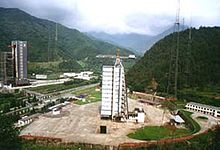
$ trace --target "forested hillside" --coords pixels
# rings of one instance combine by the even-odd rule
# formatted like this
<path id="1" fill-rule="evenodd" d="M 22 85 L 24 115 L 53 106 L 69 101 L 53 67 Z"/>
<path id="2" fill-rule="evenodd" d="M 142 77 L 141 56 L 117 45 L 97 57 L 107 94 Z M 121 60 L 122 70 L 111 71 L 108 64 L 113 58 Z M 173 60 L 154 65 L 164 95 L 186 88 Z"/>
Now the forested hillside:
<path id="1" fill-rule="evenodd" d="M 117 47 L 111 44 L 93 39 L 90 38 L 84 34 L 75 29 L 71 29 L 64 26 L 60 24 L 57 24 L 58 41 L 56 46 L 55 38 L 56 28 L 56 23 L 51 21 L 46 20 L 37 18 L 26 13 L 18 9 L 10 8 L 0 8 L 0 41 L 0 51 L 9 51 L 8 46 L 12 40 L 24 40 L 28 41 L 28 53 L 29 61 L 53 61 L 61 58 L 64 59 L 80 60 L 84 59 L 88 57 L 93 57 L 99 54 L 116 54 Z M 131 54 L 132 52 L 121 48 L 121 54 Z"/>
<path id="2" fill-rule="evenodd" d="M 220 27 L 201 27 L 198 29 L 192 29 L 192 39 L 190 43 L 189 38 L 189 29 L 180 33 L 179 59 L 178 66 L 179 70 L 178 75 L 178 89 L 193 87 L 197 87 L 216 86 L 220 85 Z M 166 91 L 168 81 L 171 56 L 171 51 L 175 51 L 176 45 L 177 34 L 171 34 L 158 42 L 148 51 L 145 54 L 129 71 L 127 74 L 127 78 L 129 86 L 132 90 L 145 91 L 149 87 L 152 80 L 154 77 L 158 85 L 158 90 L 164 92 Z M 174 74 L 171 74 L 171 79 L 174 79 Z"/>

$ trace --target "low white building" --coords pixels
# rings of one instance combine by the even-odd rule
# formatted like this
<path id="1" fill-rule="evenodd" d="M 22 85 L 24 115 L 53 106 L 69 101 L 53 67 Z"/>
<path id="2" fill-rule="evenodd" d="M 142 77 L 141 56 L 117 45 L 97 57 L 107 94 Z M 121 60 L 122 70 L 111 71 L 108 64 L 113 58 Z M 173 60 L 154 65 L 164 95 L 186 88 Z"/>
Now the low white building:
<path id="1" fill-rule="evenodd" d="M 83 71 L 85 72 L 76 73 L 76 76 L 74 78 L 76 79 L 89 80 L 93 77 L 90 76 L 94 73 L 89 71 Z"/>
<path id="2" fill-rule="evenodd" d="M 62 108 L 60 107 L 52 109 L 52 114 L 55 115 L 59 115 L 61 112 Z"/>
<path id="3" fill-rule="evenodd" d="M 46 80 L 47 79 L 47 75 L 41 74 L 36 74 L 35 77 L 37 79 L 41 79 Z"/>
<path id="4" fill-rule="evenodd" d="M 145 117 L 146 115 L 143 109 L 144 108 L 135 108 L 134 112 L 130 113 L 129 116 L 129 117 L 128 121 L 130 121 L 138 123 L 144 123 L 145 121 Z"/>
<path id="5" fill-rule="evenodd" d="M 36 113 L 38 114 L 35 114 L 31 116 L 25 116 L 18 120 L 17 126 L 20 127 L 30 124 L 32 122 L 34 122 L 32 121 L 40 115 L 41 114 Z"/>
<path id="6" fill-rule="evenodd" d="M 217 107 L 203 104 L 192 102 L 190 102 L 186 104 L 185 108 L 191 110 L 198 112 L 200 112 L 204 114 L 206 114 L 216 117 L 220 117 L 220 107 Z"/>
<path id="7" fill-rule="evenodd" d="M 173 115 L 171 118 L 171 122 L 175 124 L 174 125 L 184 124 L 186 122 L 178 115 Z"/>
<path id="8" fill-rule="evenodd" d="M 63 77 L 75 77 L 76 75 L 76 73 L 72 72 L 68 72 L 70 73 L 63 73 Z"/>
<path id="9" fill-rule="evenodd" d="M 128 58 L 133 59 L 137 58 L 136 57 L 135 55 L 129 55 Z"/>
<path id="10" fill-rule="evenodd" d="M 83 72 L 77 73 L 71 72 L 67 73 L 63 73 L 63 75 L 60 75 L 60 78 L 72 78 L 85 80 L 89 80 L 93 77 L 90 76 L 94 73 L 90 71 L 85 71 Z"/>

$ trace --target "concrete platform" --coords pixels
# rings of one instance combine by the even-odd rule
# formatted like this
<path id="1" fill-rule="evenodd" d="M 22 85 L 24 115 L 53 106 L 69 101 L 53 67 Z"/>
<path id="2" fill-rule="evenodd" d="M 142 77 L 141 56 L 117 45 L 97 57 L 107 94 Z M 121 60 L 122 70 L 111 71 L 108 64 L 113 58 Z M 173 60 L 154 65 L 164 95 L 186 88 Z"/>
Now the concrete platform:
<path id="1" fill-rule="evenodd" d="M 62 141 L 67 142 L 74 142 L 87 143 L 107 145 L 119 145 L 119 143 L 130 142 L 140 142 L 139 140 L 129 139 L 126 135 L 131 132 L 138 128 L 148 125 L 161 125 L 169 121 L 170 116 L 169 112 L 159 108 L 145 104 L 139 102 L 134 100 L 129 99 L 129 110 L 133 110 L 136 107 L 143 107 L 147 115 L 146 116 L 146 123 L 138 124 L 130 122 L 128 123 L 121 123 L 113 122 L 109 120 L 100 120 L 100 110 L 101 102 L 91 103 L 92 104 L 81 105 L 71 104 L 63 108 L 63 111 L 68 112 L 67 115 L 62 115 L 59 117 L 50 117 L 50 113 L 45 115 L 41 115 L 38 120 L 36 120 L 24 129 L 21 131 L 21 135 L 25 135 L 42 136 L 51 137 L 62 138 Z M 107 134 L 100 134 L 99 131 L 100 125 L 107 125 Z"/>

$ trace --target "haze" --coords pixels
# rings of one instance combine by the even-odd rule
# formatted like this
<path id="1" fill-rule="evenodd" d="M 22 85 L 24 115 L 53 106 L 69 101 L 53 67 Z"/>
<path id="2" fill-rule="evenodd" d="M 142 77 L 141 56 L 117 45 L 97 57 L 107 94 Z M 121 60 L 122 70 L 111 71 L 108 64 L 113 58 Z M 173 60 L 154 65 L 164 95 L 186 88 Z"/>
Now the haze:
<path id="1" fill-rule="evenodd" d="M 58 22 L 72 28 L 75 28 L 83 32 L 87 32 L 91 31 L 113 33 L 135 33 L 153 35 L 157 34 L 168 28 L 174 24 L 176 16 L 177 4 L 177 0 L 129 0 L 0 0 L 0 7 L 13 8 L 18 8 L 38 17 Z M 195 27 L 204 26 L 220 26 L 220 2 L 217 0 L 180 0 L 180 20 L 183 24 L 183 17 L 185 25 L 191 25 Z"/>

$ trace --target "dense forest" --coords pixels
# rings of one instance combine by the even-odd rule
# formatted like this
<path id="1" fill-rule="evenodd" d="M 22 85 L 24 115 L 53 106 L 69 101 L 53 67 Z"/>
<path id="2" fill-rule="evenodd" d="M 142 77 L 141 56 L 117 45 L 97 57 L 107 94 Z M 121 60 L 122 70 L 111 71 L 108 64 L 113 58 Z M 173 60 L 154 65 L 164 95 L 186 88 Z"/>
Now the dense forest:
<path id="1" fill-rule="evenodd" d="M 179 56 L 178 67 L 178 89 L 201 87 L 210 86 L 216 86 L 220 85 L 220 41 L 220 27 L 201 27 L 198 29 L 193 28 L 191 31 L 191 40 L 189 40 L 189 29 L 184 31 L 180 32 Z M 175 63 L 173 63 L 175 56 L 177 44 L 177 33 L 174 33 L 167 36 L 158 42 L 148 51 L 145 54 L 129 71 L 127 74 L 127 78 L 130 89 L 140 91 L 146 91 L 149 87 L 152 79 L 155 79 L 158 84 L 158 91 L 166 92 L 167 90 L 168 81 L 174 81 L 174 68 Z M 168 70 L 171 68 L 171 71 Z"/>
<path id="2" fill-rule="evenodd" d="M 46 20 L 37 18 L 26 13 L 18 9 L 14 8 L 0 8 L 0 36 L 0 51 L 10 51 L 8 46 L 12 40 L 24 40 L 28 41 L 28 61 L 54 61 L 60 59 L 66 60 L 71 58 L 71 63 L 76 65 L 77 69 L 78 67 L 76 61 L 84 59 L 90 57 L 95 58 L 93 57 L 99 54 L 116 54 L 117 47 L 111 44 L 94 39 L 90 38 L 84 34 L 75 29 L 71 29 L 64 26 L 60 24 L 57 24 L 57 43 L 55 39 L 56 31 L 56 23 L 51 21 Z M 132 52 L 121 48 L 121 54 L 125 55 L 132 54 Z"/>

